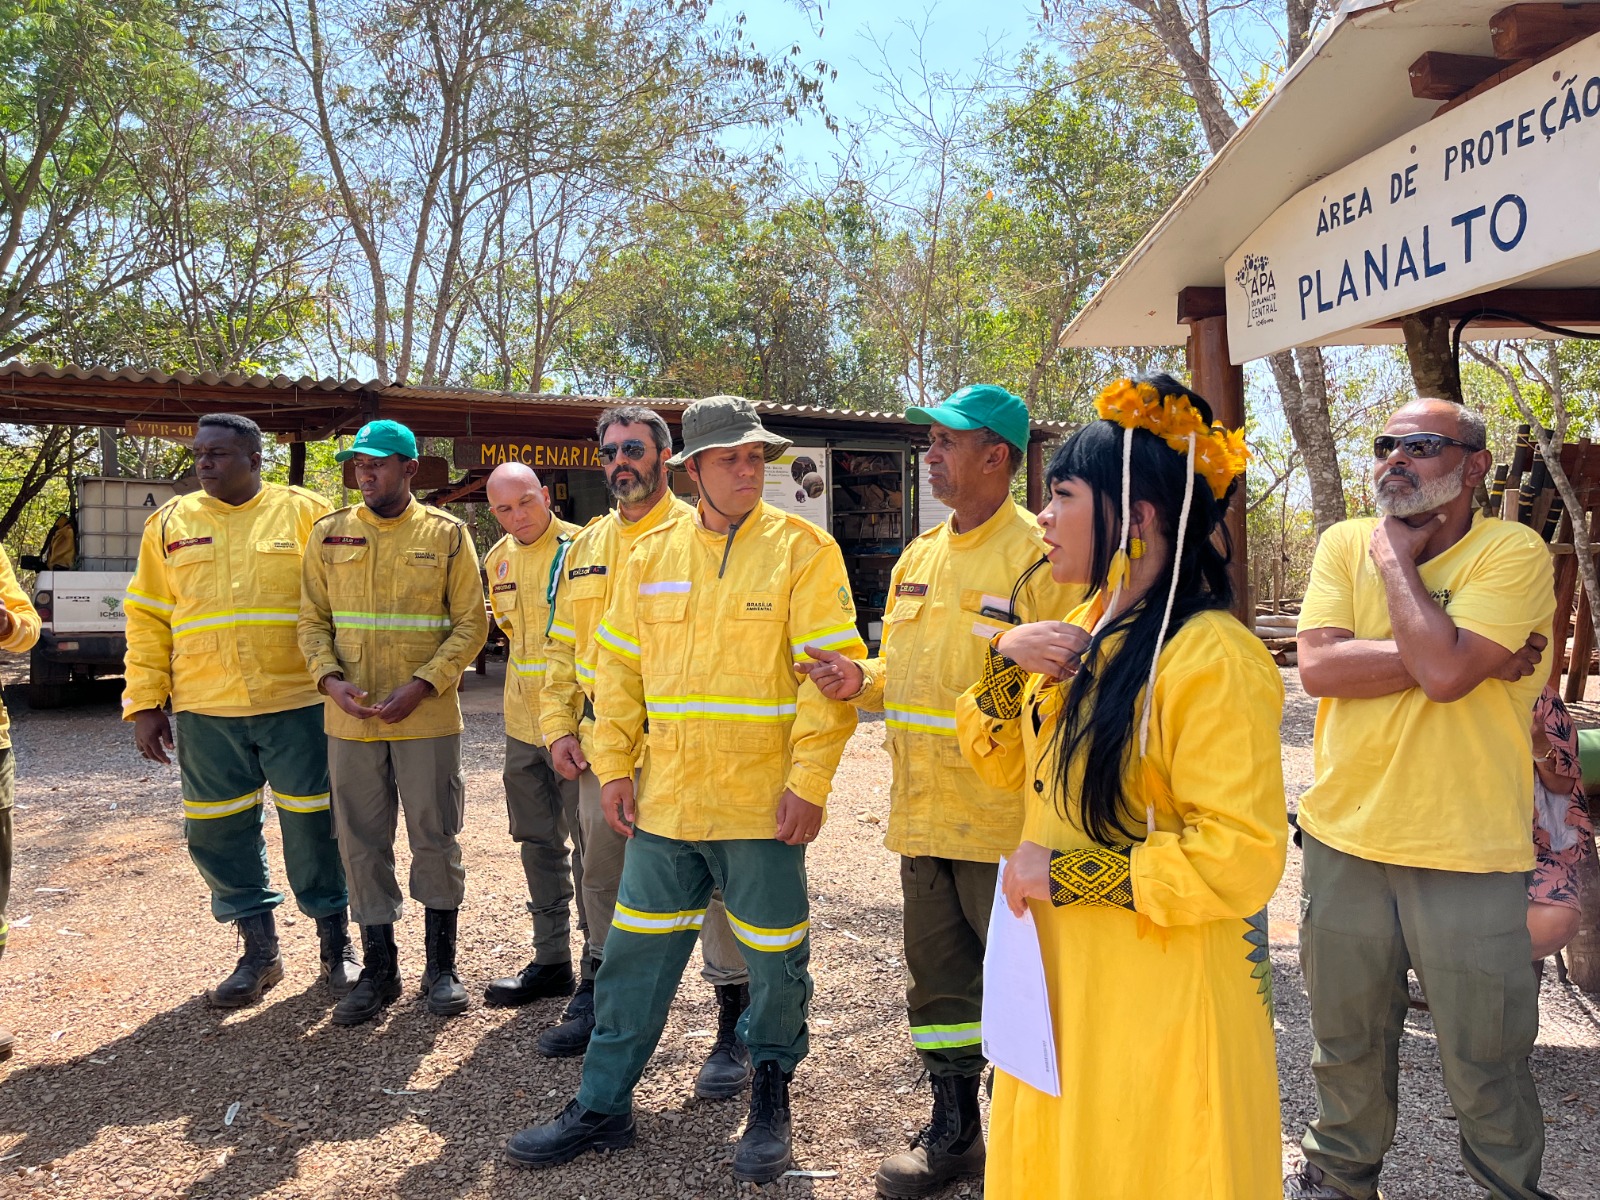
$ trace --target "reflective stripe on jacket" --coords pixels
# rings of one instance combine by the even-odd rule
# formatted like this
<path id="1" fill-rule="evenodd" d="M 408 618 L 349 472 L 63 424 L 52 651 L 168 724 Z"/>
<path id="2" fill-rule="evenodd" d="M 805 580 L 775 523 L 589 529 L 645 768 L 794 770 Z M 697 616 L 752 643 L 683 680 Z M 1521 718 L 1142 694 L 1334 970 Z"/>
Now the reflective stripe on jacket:
<path id="1" fill-rule="evenodd" d="M 506 632 L 509 642 L 503 702 L 506 735 L 526 744 L 543 745 L 545 741 L 538 727 L 542 688 L 547 675 L 546 638 L 551 616 L 550 593 L 551 569 L 559 549 L 580 527 L 552 517 L 544 533 L 532 543 L 525 546 L 509 533 L 491 547 L 484 560 L 494 621 Z"/>
<path id="2" fill-rule="evenodd" d="M 36 644 L 40 636 L 41 620 L 33 605 L 21 588 L 8 555 L 0 547 L 0 603 L 9 612 L 12 623 L 10 631 L 0 642 L 0 650 L 16 653 L 26 653 Z M 0 702 L 0 749 L 11 746 L 9 714 Z M 0 932 L 4 929 L 3 916 L 0 916 Z"/>
<path id="3" fill-rule="evenodd" d="M 465 524 L 451 514 L 412 500 L 397 518 L 381 518 L 363 504 L 335 511 L 315 524 L 304 562 L 304 584 L 299 616 L 299 643 L 315 682 L 337 672 L 367 693 L 366 704 L 375 705 L 412 678 L 425 679 L 435 690 L 406 719 L 393 725 L 351 717 L 329 699 L 324 707 L 327 734 L 351 740 L 392 740 L 446 736 L 463 730 L 457 691 L 460 677 L 487 640 L 487 618 L 477 557 Z"/>
<path id="4" fill-rule="evenodd" d="M 667 521 L 695 512 L 692 507 L 668 491 L 638 522 L 626 522 L 615 509 L 589 523 L 576 537 L 563 568 L 546 652 L 547 672 L 540 707 L 542 732 L 547 745 L 566 735 L 579 735 L 586 755 L 592 753 L 592 719 L 582 719 L 585 699 L 593 703 L 598 648 L 594 638 L 610 599 L 612 584 L 637 539 Z"/>
<path id="5" fill-rule="evenodd" d="M 170 696 L 175 710 L 214 716 L 262 715 L 315 704 L 319 698 L 297 641 L 303 555 L 313 524 L 330 511 L 327 500 L 303 488 L 266 483 L 250 501 L 234 506 L 199 491 L 172 499 L 146 519 L 136 569 L 125 596 L 126 636 L 124 718 L 162 706 Z"/>
<path id="6" fill-rule="evenodd" d="M 956 699 L 980 678 L 989 639 L 1013 624 L 994 614 L 1012 612 L 1012 591 L 1027 569 L 1043 559 L 1046 547 L 1034 516 L 1010 501 L 979 527 L 957 535 L 948 520 L 911 542 L 893 570 L 881 653 L 865 665 L 867 687 L 854 703 L 886 714 L 886 746 L 892 761 L 891 812 L 884 845 L 898 854 L 994 863 L 1019 845 L 1024 810 L 1022 794 L 987 786 L 964 759 L 956 741 Z M 1082 589 L 1053 583 L 1047 564 L 1032 573 L 1017 592 L 1014 613 L 1019 623 L 1063 618 L 1078 601 Z"/>
<path id="7" fill-rule="evenodd" d="M 775 834 L 777 805 L 785 788 L 815 805 L 825 805 L 841 753 L 856 723 L 850 705 L 825 699 L 811 682 L 799 683 L 792 666 L 808 642 L 821 642 L 857 659 L 865 655 L 842 557 L 834 538 L 804 519 L 759 503 L 731 540 L 705 528 L 698 516 L 673 521 L 640 537 L 614 585 L 613 600 L 595 636 L 599 646 L 592 766 L 601 783 L 631 776 L 648 728 L 648 751 L 637 807 L 638 827 L 661 836 L 686 839 L 771 839 Z"/>

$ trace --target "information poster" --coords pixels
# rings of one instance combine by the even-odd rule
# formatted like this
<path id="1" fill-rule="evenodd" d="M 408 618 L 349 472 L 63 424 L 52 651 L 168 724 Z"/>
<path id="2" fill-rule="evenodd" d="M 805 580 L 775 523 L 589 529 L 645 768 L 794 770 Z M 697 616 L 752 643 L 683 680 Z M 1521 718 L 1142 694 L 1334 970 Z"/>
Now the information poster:
<path id="1" fill-rule="evenodd" d="M 777 459 L 766 464 L 763 499 L 776 508 L 806 518 L 825 530 L 829 529 L 829 463 L 826 448 L 793 446 Z"/>
<path id="2" fill-rule="evenodd" d="M 951 515 L 952 510 L 934 497 L 929 480 L 929 469 L 925 456 L 919 455 L 917 499 L 918 511 L 918 534 L 925 533 L 942 523 Z"/>

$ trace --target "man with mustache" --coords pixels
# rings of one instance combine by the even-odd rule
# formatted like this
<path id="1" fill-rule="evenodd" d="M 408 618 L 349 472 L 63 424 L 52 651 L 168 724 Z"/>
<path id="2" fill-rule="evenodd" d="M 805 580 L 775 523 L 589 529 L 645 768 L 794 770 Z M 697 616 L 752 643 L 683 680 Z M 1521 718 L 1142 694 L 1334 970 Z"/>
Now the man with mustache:
<path id="1" fill-rule="evenodd" d="M 1371 1200 L 1396 1127 L 1399 1043 L 1407 1007 L 1406 970 L 1415 969 L 1430 1005 L 1467 1173 L 1495 1198 L 1521 1200 L 1548 1196 L 1538 1187 L 1544 1138 L 1540 1107 L 1527 1062 L 1538 1028 L 1538 981 L 1531 971 L 1526 886 L 1533 865 L 1531 712 L 1544 680 L 1533 672 L 1551 629 L 1554 601 L 1549 550 L 1529 528 L 1473 513 L 1472 492 L 1492 465 L 1482 417 L 1452 402 L 1423 398 L 1400 407 L 1375 442 L 1374 480 L 1380 517 L 1340 522 L 1322 535 L 1299 622 L 1299 670 L 1306 693 L 1320 698 L 1315 737 L 1315 781 L 1299 802 L 1304 855 L 1300 953 L 1311 1008 L 1318 1114 L 1302 1139 L 1307 1162 L 1284 1182 L 1290 1200 Z"/>
<path id="2" fill-rule="evenodd" d="M 607 823 L 600 808 L 600 784 L 589 769 L 586 748 L 592 744 L 597 630 L 612 596 L 612 584 L 640 535 L 693 512 L 692 508 L 671 493 L 666 460 L 672 449 L 670 430 L 657 412 L 640 406 L 622 406 L 602 412 L 597 428 L 604 477 L 618 507 L 594 521 L 578 535 L 561 573 L 546 653 L 546 677 L 541 702 L 542 731 L 555 769 L 565 778 L 578 780 L 582 895 L 590 948 L 579 985 L 560 1024 L 540 1035 L 539 1052 L 554 1058 L 584 1053 L 594 1027 L 594 975 L 603 956 L 621 877 L 626 840 Z M 749 1056 L 735 1029 L 749 1001 L 748 974 L 718 894 L 709 902 L 700 935 L 705 979 L 714 986 L 718 1007 L 718 1034 L 696 1080 L 695 1094 L 705 1100 L 737 1095 L 750 1078 Z"/>

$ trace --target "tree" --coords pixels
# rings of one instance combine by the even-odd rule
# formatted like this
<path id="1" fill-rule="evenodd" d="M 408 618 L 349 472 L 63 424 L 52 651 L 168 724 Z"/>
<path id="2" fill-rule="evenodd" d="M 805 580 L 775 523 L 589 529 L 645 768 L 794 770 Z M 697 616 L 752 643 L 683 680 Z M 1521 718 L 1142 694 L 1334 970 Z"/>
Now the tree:
<path id="1" fill-rule="evenodd" d="M 1166 61 L 1175 67 L 1195 104 L 1210 152 L 1216 154 L 1237 130 L 1245 102 L 1260 95 L 1259 70 L 1241 70 L 1237 52 L 1241 27 L 1282 28 L 1283 64 L 1289 64 L 1308 46 L 1317 22 L 1331 9 L 1327 0 L 1045 0 L 1046 13 L 1070 25 L 1069 17 L 1087 18 L 1085 27 L 1095 30 L 1097 19 L 1129 23 L 1162 47 Z M 1268 356 L 1285 415 L 1308 477 L 1317 531 L 1345 518 L 1346 509 L 1335 443 L 1328 417 L 1325 365 L 1319 347 L 1302 347 Z M 1230 96 L 1230 76 L 1239 83 Z"/>
<path id="2" fill-rule="evenodd" d="M 158 235 L 142 210 L 145 201 L 132 176 L 133 162 L 145 141 L 149 113 L 171 96 L 192 90 L 196 79 L 182 55 L 182 37 L 174 9 L 160 0 L 0 0 L 0 361 L 69 334 L 74 325 L 95 320 L 107 303 L 160 268 Z"/>
<path id="3" fill-rule="evenodd" d="M 662 181 L 728 158 L 720 136 L 733 128 L 770 126 L 818 100 L 824 67 L 768 57 L 746 41 L 740 23 L 712 24 L 706 0 L 579 0 L 558 6 L 523 0 L 467 0 L 443 7 L 424 0 L 241 0 L 236 22 L 241 69 L 260 100 L 301 125 L 307 144 L 317 147 L 360 264 L 340 294 L 380 381 L 434 383 L 452 374 L 452 347 L 508 339 L 502 328 L 475 339 L 465 326 L 478 315 L 496 311 L 494 273 L 512 268 L 496 251 L 515 247 L 527 222 L 548 231 L 551 200 L 589 202 L 598 190 L 643 197 L 664 190 Z M 570 228 L 583 218 L 558 207 L 556 214 Z M 535 303 L 548 320 L 561 307 Z"/>

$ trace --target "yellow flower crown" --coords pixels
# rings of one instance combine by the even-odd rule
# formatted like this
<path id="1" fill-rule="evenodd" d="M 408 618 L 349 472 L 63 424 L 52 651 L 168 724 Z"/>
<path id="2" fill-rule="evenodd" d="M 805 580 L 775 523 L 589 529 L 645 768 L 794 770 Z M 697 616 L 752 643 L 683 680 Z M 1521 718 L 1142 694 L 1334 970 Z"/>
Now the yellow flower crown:
<path id="1" fill-rule="evenodd" d="M 1143 429 L 1160 437 L 1179 454 L 1187 454 L 1189 434 L 1195 434 L 1195 470 L 1208 483 L 1215 499 L 1221 500 L 1234 479 L 1243 472 L 1251 455 L 1245 443 L 1243 430 L 1228 431 L 1219 421 L 1208 427 L 1200 413 L 1183 394 L 1162 395 L 1152 383 L 1134 383 L 1125 378 L 1108 385 L 1095 400 L 1095 408 L 1100 417 L 1130 429 Z"/>

